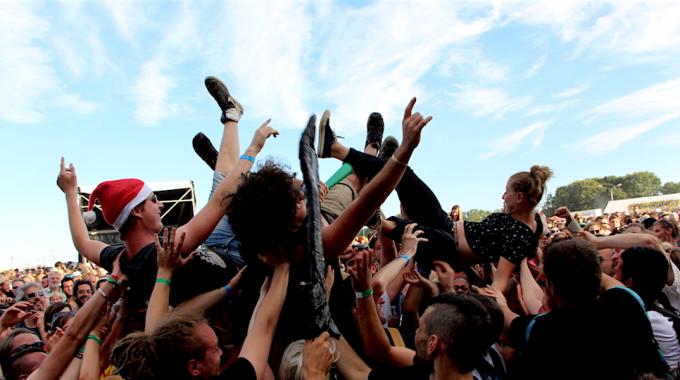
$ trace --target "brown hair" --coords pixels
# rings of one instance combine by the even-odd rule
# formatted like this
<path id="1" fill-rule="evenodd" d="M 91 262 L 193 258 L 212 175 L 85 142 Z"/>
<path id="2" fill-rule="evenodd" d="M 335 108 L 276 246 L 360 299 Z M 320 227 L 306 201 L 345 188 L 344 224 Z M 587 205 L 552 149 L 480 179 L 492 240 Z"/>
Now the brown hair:
<path id="1" fill-rule="evenodd" d="M 178 315 L 167 318 L 151 335 L 140 333 L 133 333 L 120 340 L 114 348 L 111 354 L 111 362 L 118 368 L 120 375 L 129 380 L 136 380 L 165 379 L 169 378 L 178 379 L 191 379 L 187 366 L 190 359 L 202 359 L 206 351 L 206 346 L 201 340 L 195 338 L 196 330 L 200 324 L 205 323 L 202 319 L 189 316 Z"/>
<path id="2" fill-rule="evenodd" d="M 545 191 L 545 185 L 548 179 L 553 176 L 552 170 L 546 166 L 541 166 L 535 165 L 531 167 L 530 171 L 524 171 L 516 173 L 509 178 L 514 191 L 522 193 L 526 195 L 527 203 L 534 208 L 540 201 Z"/>

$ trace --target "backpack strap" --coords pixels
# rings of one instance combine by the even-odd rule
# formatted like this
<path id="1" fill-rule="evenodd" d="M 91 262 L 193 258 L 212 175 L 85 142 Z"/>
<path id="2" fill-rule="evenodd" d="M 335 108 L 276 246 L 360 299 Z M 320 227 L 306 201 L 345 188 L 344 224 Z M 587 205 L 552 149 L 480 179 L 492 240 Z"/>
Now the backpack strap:
<path id="1" fill-rule="evenodd" d="M 528 350 L 529 345 L 529 341 L 531 333 L 532 330 L 538 318 L 546 314 L 542 313 L 534 316 L 527 326 L 525 333 L 525 348 L 527 348 Z"/>

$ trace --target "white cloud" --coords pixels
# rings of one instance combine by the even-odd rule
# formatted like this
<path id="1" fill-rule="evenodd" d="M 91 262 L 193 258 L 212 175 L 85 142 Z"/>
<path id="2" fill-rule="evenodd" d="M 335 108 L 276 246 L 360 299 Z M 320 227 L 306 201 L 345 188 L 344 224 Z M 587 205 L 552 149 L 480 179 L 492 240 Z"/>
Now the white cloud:
<path id="1" fill-rule="evenodd" d="M 3 40 L 0 46 L 0 84 L 0 118 L 15 123 L 27 123 L 34 122 L 40 119 L 45 105 L 44 98 L 46 94 L 54 90 L 58 86 L 58 81 L 47 53 L 43 49 L 36 45 L 36 40 L 40 40 L 48 34 L 50 27 L 50 23 L 35 14 L 31 2 L 0 2 L 0 34 Z"/>
<path id="2" fill-rule="evenodd" d="M 633 140 L 640 135 L 650 131 L 670 121 L 680 118 L 680 112 L 674 112 L 648 121 L 637 124 L 624 127 L 619 127 L 593 135 L 583 140 L 576 144 L 577 148 L 589 154 L 595 155 L 607 153 L 617 149 L 620 146 Z"/>
<path id="3" fill-rule="evenodd" d="M 550 113 L 564 109 L 569 107 L 579 102 L 579 99 L 570 99 L 558 103 L 552 104 L 548 104 L 540 105 L 532 107 L 528 110 L 527 115 L 532 116 L 548 113 Z"/>
<path id="4" fill-rule="evenodd" d="M 573 97 L 582 93 L 590 88 L 590 84 L 581 84 L 564 90 L 558 93 L 552 95 L 553 97 L 558 98 L 569 98 Z"/>
<path id="5" fill-rule="evenodd" d="M 176 81 L 174 77 L 167 73 L 167 65 L 164 61 L 156 59 L 147 62 L 142 65 L 140 74 L 133 89 L 133 99 L 136 104 L 136 108 L 134 116 L 135 121 L 143 125 L 156 125 L 164 119 L 177 114 L 184 106 L 179 103 L 170 101 L 170 92 L 176 85 Z"/>
<path id="6" fill-rule="evenodd" d="M 56 103 L 61 106 L 68 109 L 70 111 L 74 111 L 81 114 L 88 114 L 102 109 L 102 104 L 95 102 L 82 99 L 79 95 L 68 94 L 66 95 L 62 95 L 57 98 Z"/>
<path id="7" fill-rule="evenodd" d="M 559 1 L 547 0 L 526 2 L 497 0 L 493 2 L 499 9 L 499 13 L 507 17 L 506 22 L 516 21 L 527 24 L 545 26 L 555 29 L 563 41 L 575 44 L 577 53 L 590 49 L 592 52 L 609 51 L 638 54 L 656 52 L 661 53 L 678 52 L 680 48 L 680 25 L 677 21 L 680 17 L 680 1 L 611 1 L 594 2 L 585 0 Z"/>
<path id="8" fill-rule="evenodd" d="M 527 79 L 533 77 L 543 66 L 547 60 L 547 56 L 542 56 L 528 69 L 526 71 L 523 78 Z"/>
<path id="9" fill-rule="evenodd" d="M 109 0 L 104 0 L 103 4 L 110 12 L 115 25 L 121 35 L 129 42 L 134 45 L 136 44 L 136 35 L 139 33 L 138 28 L 146 23 L 142 16 L 143 14 L 140 8 L 144 4 L 131 1 Z M 170 26 L 168 27 L 172 28 L 175 26 Z"/>
<path id="10" fill-rule="evenodd" d="M 540 121 L 513 132 L 497 140 L 492 141 L 489 145 L 492 147 L 491 151 L 481 154 L 478 158 L 483 160 L 491 158 L 501 154 L 506 154 L 515 150 L 528 136 L 533 135 L 533 137 L 531 145 L 533 149 L 537 149 L 542 143 L 545 131 L 550 123 L 544 121 Z"/>
<path id="11" fill-rule="evenodd" d="M 676 78 L 664 82 L 653 85 L 616 99 L 612 100 L 593 108 L 584 114 L 590 119 L 617 119 L 624 120 L 633 117 L 642 117 L 646 116 L 657 117 L 662 115 L 673 114 L 680 108 L 680 78 Z"/>
<path id="12" fill-rule="evenodd" d="M 472 109 L 474 116 L 491 116 L 497 118 L 502 118 L 505 114 L 525 108 L 532 102 L 532 96 L 524 96 L 515 98 L 511 98 L 506 92 L 498 89 L 479 88 L 469 85 L 461 85 L 458 91 L 448 94 L 460 105 Z"/>

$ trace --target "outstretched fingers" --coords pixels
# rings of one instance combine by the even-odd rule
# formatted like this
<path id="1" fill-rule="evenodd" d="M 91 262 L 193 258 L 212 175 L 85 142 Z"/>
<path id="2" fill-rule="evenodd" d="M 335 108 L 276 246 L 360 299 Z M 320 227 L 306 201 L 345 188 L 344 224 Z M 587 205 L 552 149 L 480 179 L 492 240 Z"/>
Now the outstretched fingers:
<path id="1" fill-rule="evenodd" d="M 416 102 L 416 97 L 413 97 L 409 102 L 406 107 L 404 113 L 404 120 L 405 120 L 410 117 L 411 117 L 413 108 Z"/>

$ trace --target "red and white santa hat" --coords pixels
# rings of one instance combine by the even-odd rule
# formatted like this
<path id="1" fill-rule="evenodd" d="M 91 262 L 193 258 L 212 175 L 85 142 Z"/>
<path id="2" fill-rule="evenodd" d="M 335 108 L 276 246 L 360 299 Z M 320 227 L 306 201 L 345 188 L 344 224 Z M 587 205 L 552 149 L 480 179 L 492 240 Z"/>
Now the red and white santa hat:
<path id="1" fill-rule="evenodd" d="M 85 214 L 91 213 L 96 201 L 99 201 L 105 221 L 118 230 L 122 227 L 127 220 L 133 208 L 141 203 L 154 192 L 142 181 L 138 179 L 122 179 L 102 182 L 92 192 L 89 197 L 88 210 Z M 92 215 L 84 215 L 84 219 L 92 218 Z"/>

